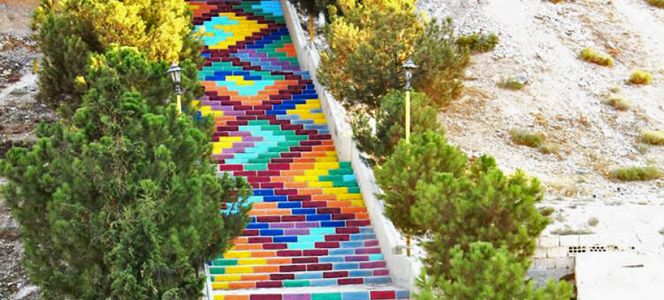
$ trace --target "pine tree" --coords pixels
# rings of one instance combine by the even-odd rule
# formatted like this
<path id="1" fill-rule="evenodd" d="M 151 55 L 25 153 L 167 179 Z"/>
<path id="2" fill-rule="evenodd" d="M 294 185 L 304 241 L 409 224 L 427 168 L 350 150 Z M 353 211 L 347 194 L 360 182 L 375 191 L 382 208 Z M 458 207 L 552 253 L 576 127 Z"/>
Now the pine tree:
<path id="1" fill-rule="evenodd" d="M 439 25 L 436 20 L 426 20 L 423 15 L 417 13 L 414 0 L 341 0 L 337 2 L 340 9 L 331 9 L 332 21 L 325 35 L 330 48 L 321 54 L 321 62 L 317 77 L 330 93 L 349 110 L 358 111 L 374 116 L 380 105 L 380 99 L 391 90 L 403 88 L 405 83 L 402 65 L 408 58 L 412 58 L 416 64 L 421 66 L 413 78 L 414 89 L 427 93 L 435 103 L 447 103 L 448 98 L 459 94 L 461 84 L 459 79 L 468 61 L 468 54 L 466 50 L 456 45 L 454 33 L 449 21 Z"/>
<path id="2" fill-rule="evenodd" d="M 70 117 L 80 105 L 86 89 L 85 81 L 81 77 L 86 74 L 90 55 L 95 54 L 103 54 L 111 45 L 135 47 L 146 54 L 150 60 L 182 61 L 184 65 L 189 61 L 195 65 L 198 58 L 199 43 L 193 34 L 189 10 L 186 2 L 182 0 L 133 0 L 129 1 L 113 0 L 41 0 L 33 20 L 33 28 L 43 56 L 39 78 L 39 99 L 53 108 L 60 110 L 62 116 Z M 196 84 L 183 83 L 183 89 L 189 93 L 200 92 Z M 191 75 L 196 70 L 189 68 L 185 71 Z"/>
<path id="3" fill-rule="evenodd" d="M 7 201 L 21 227 L 25 250 L 24 263 L 32 281 L 42 287 L 42 295 L 47 299 L 190 299 L 198 297 L 203 287 L 205 277 L 197 273 L 204 259 L 220 253 L 229 247 L 231 239 L 238 235 L 247 221 L 245 201 L 250 188 L 243 180 L 226 176 L 218 177 L 209 160 L 211 150 L 207 132 L 186 115 L 177 116 L 174 104 L 163 105 L 173 91 L 164 76 L 169 64 L 153 62 L 133 48 L 112 48 L 104 55 L 93 55 L 86 79 L 88 87 L 82 103 L 70 123 L 59 122 L 40 126 L 38 141 L 31 149 L 13 148 L 0 164 L 0 174 L 10 180 L 4 190 Z M 218 213 L 223 205 L 229 205 L 229 213 Z"/>
<path id="4" fill-rule="evenodd" d="M 529 178 L 521 171 L 506 177 L 491 157 L 483 156 L 474 161 L 464 174 L 452 173 L 439 169 L 437 174 L 430 180 L 421 180 L 413 193 L 417 196 L 417 201 L 413 210 L 412 217 L 420 226 L 424 227 L 429 238 L 421 243 L 427 252 L 425 262 L 427 274 L 435 277 L 450 278 L 450 264 L 452 257 L 451 249 L 456 246 L 467 252 L 471 243 L 477 241 L 489 242 L 496 247 L 504 247 L 522 263 L 527 263 L 534 251 L 536 239 L 548 223 L 547 219 L 539 213 L 534 204 L 542 200 L 543 194 L 538 180 Z"/>
<path id="5" fill-rule="evenodd" d="M 384 164 L 375 170 L 376 180 L 382 191 L 377 197 L 385 203 L 385 214 L 394 224 L 397 229 L 406 235 L 408 243 L 411 236 L 418 236 L 426 232 L 426 227 L 412 217 L 414 206 L 420 196 L 416 188 L 420 182 L 431 182 L 437 172 L 447 172 L 456 176 L 461 176 L 464 171 L 466 163 L 466 157 L 460 150 L 448 144 L 441 132 L 427 131 L 423 133 L 417 133 L 412 136 L 410 142 L 403 140 L 399 143 L 394 151 Z"/>
<path id="6" fill-rule="evenodd" d="M 370 125 L 369 118 L 364 114 L 353 115 L 351 124 L 353 128 L 354 137 L 357 142 L 358 149 L 368 155 L 363 159 L 371 165 L 381 165 L 392 153 L 398 142 L 405 136 L 404 121 L 405 110 L 404 105 L 405 93 L 400 91 L 391 91 L 380 100 L 380 107 L 376 116 L 376 121 L 375 132 Z M 431 101 L 424 93 L 411 93 L 411 129 L 413 133 L 420 133 L 429 130 L 438 132 L 443 134 L 444 130 L 437 120 L 438 111 L 433 107 Z"/>
<path id="7" fill-rule="evenodd" d="M 513 257 L 506 248 L 495 249 L 491 243 L 483 242 L 474 242 L 469 245 L 468 251 L 463 251 L 458 245 L 451 250 L 451 257 L 449 275 L 449 279 L 423 277 L 418 283 L 421 289 L 416 298 L 420 300 L 438 299 L 451 300 L 482 299 L 492 300 L 509 299 L 540 300 L 568 300 L 572 298 L 572 286 L 564 281 L 558 283 L 551 281 L 543 288 L 536 288 L 532 282 L 526 280 L 526 272 L 529 265 Z"/>

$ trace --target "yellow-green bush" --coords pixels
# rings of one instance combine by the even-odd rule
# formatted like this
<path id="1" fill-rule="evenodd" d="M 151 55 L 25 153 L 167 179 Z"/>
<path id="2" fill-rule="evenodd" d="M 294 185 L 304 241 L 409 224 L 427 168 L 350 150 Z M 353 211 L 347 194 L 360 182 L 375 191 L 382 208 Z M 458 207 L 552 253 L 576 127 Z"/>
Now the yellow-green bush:
<path id="1" fill-rule="evenodd" d="M 647 85 L 651 83 L 652 81 L 652 74 L 647 71 L 643 70 L 634 70 L 631 75 L 629 79 L 629 83 L 637 85 Z"/>
<path id="2" fill-rule="evenodd" d="M 612 170 L 609 175 L 611 178 L 622 181 L 646 181 L 661 178 L 664 174 L 661 170 L 656 167 L 652 166 L 641 167 L 639 166 L 634 166 L 630 167 L 623 167 Z"/>
<path id="3" fill-rule="evenodd" d="M 642 133 L 640 138 L 643 143 L 644 143 L 652 145 L 664 145 L 664 131 L 658 130 L 648 130 L 643 132 Z"/>
<path id="4" fill-rule="evenodd" d="M 579 56 L 582 60 L 593 63 L 598 65 L 607 66 L 613 66 L 613 60 L 611 56 L 605 53 L 600 52 L 591 48 L 585 48 L 580 52 Z"/>
<path id="5" fill-rule="evenodd" d="M 374 115 L 380 106 L 380 99 L 391 90 L 404 88 L 405 83 L 403 65 L 410 57 L 420 67 L 413 73 L 412 84 L 415 89 L 426 94 L 437 104 L 443 105 L 459 95 L 462 88 L 462 78 L 464 70 L 469 61 L 468 51 L 463 47 L 458 46 L 451 22 L 448 18 L 442 22 L 427 19 L 421 14 L 417 12 L 414 0 L 341 0 L 337 2 L 339 10 L 333 8 L 331 12 L 331 22 L 326 31 L 326 38 L 330 47 L 321 54 L 321 63 L 318 72 L 318 78 L 334 97 L 350 110 L 361 111 Z"/>
<path id="6" fill-rule="evenodd" d="M 70 116 L 80 106 L 85 89 L 76 84 L 76 78 L 86 75 L 90 54 L 104 54 L 112 45 L 133 47 L 146 54 L 151 61 L 181 61 L 198 59 L 199 44 L 192 32 L 190 13 L 187 3 L 182 0 L 134 0 L 130 1 L 112 0 L 62 0 L 58 1 L 42 0 L 35 12 L 33 23 L 36 39 L 43 54 L 39 76 L 39 99 L 53 108 L 61 108 L 62 116 Z M 187 73 L 191 69 L 181 64 Z M 194 90 L 186 87 L 186 91 Z"/>

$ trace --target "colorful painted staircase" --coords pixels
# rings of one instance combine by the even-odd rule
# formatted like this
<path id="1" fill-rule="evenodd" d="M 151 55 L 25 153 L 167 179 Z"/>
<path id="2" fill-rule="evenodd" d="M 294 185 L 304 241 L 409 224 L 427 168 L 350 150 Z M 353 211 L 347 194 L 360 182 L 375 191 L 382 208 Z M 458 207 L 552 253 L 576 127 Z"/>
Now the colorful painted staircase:
<path id="1" fill-rule="evenodd" d="M 190 0 L 196 28 L 202 35 L 205 45 L 201 55 L 207 60 L 199 72 L 199 79 L 206 91 L 200 102 L 200 115 L 213 117 L 217 125 L 213 137 L 213 159 L 219 163 L 219 171 L 245 177 L 253 187 L 251 222 L 232 248 L 220 257 L 207 262 L 208 288 L 211 298 L 231 300 L 319 300 L 409 299 L 409 291 L 392 288 L 390 277 L 352 169 L 348 162 L 339 162 L 320 102 L 308 73 L 300 70 L 297 59 L 279 1 L 198 1 Z"/>

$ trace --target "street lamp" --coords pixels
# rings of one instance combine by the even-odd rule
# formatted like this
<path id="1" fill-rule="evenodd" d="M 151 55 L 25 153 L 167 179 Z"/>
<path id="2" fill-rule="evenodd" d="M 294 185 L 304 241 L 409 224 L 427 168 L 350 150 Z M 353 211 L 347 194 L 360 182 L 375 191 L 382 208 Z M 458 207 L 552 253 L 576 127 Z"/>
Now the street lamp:
<path id="1" fill-rule="evenodd" d="M 405 89 L 406 89 L 405 112 L 405 136 L 406 142 L 409 142 L 410 136 L 410 99 L 411 81 L 414 70 L 419 67 L 411 60 L 413 59 L 408 59 L 402 66 L 405 71 L 406 84 Z"/>
<path id="2" fill-rule="evenodd" d="M 178 64 L 174 62 L 170 67 L 167 72 L 175 85 L 175 91 L 177 99 L 177 110 L 178 114 L 180 114 L 182 109 L 181 104 L 181 76 L 182 70 L 178 65 Z"/>

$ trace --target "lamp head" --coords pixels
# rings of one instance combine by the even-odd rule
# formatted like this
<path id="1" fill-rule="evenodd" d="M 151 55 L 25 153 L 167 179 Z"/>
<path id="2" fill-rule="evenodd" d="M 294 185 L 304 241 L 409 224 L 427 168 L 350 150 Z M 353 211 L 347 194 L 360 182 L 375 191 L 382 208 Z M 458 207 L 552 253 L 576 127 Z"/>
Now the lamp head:
<path id="1" fill-rule="evenodd" d="M 179 85 L 181 82 L 181 77 L 182 69 L 176 64 L 178 63 L 173 63 L 170 67 L 167 72 L 174 83 Z"/>
<path id="2" fill-rule="evenodd" d="M 403 67 L 405 71 L 406 81 L 406 89 L 410 91 L 410 81 L 412 77 L 413 70 L 417 69 L 419 67 L 411 60 L 413 59 L 409 59 L 401 66 Z"/>

